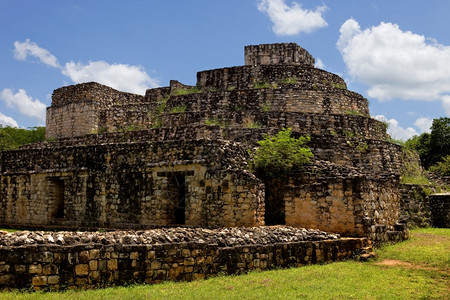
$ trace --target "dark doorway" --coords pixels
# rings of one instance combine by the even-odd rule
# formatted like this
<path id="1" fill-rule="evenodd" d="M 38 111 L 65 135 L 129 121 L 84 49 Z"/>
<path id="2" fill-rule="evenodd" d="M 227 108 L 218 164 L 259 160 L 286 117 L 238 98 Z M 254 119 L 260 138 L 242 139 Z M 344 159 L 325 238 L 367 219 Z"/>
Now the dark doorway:
<path id="1" fill-rule="evenodd" d="M 52 217 L 57 219 L 64 218 L 64 203 L 65 183 L 63 179 L 59 178 L 51 178 L 50 181 L 50 185 L 49 198 L 50 202 L 49 204 L 52 208 Z"/>
<path id="2" fill-rule="evenodd" d="M 271 178 L 264 180 L 265 188 L 265 225 L 282 225 L 286 224 L 285 215 L 284 184 L 285 186 L 284 180 Z"/>
<path id="3" fill-rule="evenodd" d="M 173 219 L 173 223 L 183 225 L 185 224 L 186 198 L 186 180 L 184 175 L 179 175 L 173 174 L 170 176 L 168 176 L 168 191 L 169 193 L 168 197 L 171 202 L 172 207 L 170 209 L 174 217 Z"/>

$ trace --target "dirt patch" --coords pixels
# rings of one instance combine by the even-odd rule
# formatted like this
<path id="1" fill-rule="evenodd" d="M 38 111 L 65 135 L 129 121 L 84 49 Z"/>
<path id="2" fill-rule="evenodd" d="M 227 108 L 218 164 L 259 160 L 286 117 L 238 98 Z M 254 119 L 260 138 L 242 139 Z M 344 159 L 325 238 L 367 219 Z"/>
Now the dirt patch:
<path id="1" fill-rule="evenodd" d="M 375 263 L 376 265 L 387 266 L 399 266 L 407 268 L 421 268 L 421 267 L 408 262 L 401 261 L 397 260 L 386 259 L 382 261 Z"/>
<path id="2" fill-rule="evenodd" d="M 448 276 L 450 275 L 449 269 L 445 270 L 439 269 L 439 268 L 421 265 L 417 265 L 412 263 L 407 262 L 398 260 L 385 259 L 380 262 L 373 263 L 376 265 L 390 267 L 401 267 L 409 269 L 430 270 L 437 271 L 442 274 Z"/>

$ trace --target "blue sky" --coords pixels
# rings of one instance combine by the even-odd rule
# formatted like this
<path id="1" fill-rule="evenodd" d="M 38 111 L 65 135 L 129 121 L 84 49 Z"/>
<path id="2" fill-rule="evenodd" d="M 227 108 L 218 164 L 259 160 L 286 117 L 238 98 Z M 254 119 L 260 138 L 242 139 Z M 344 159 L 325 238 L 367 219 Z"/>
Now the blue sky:
<path id="1" fill-rule="evenodd" d="M 0 0 L 0 124 L 24 127 L 45 125 L 45 107 L 50 106 L 52 90 L 62 86 L 89 81 L 96 81 L 121 90 L 144 94 L 146 88 L 167 85 L 172 78 L 187 84 L 195 84 L 197 71 L 244 64 L 244 45 L 267 43 L 295 42 L 307 50 L 316 58 L 317 66 L 343 77 L 350 88 L 368 98 L 372 116 L 390 123 L 389 131 L 394 138 L 404 139 L 429 130 L 432 119 L 450 115 L 450 0 L 421 1 L 417 0 L 375 1 L 346 0 L 342 1 L 230 0 L 80 0 L 76 1 L 54 0 Z"/>

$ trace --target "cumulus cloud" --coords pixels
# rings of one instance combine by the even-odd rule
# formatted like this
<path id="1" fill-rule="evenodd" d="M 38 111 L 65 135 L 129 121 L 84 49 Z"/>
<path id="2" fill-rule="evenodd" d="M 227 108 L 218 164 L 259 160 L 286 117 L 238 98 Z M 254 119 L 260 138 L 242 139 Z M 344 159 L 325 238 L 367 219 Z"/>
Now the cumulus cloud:
<path id="1" fill-rule="evenodd" d="M 315 66 L 316 68 L 325 69 L 325 66 L 323 62 L 320 58 L 317 58 L 315 64 Z"/>
<path id="2" fill-rule="evenodd" d="M 337 43 L 337 47 L 341 53 L 350 75 L 359 81 L 369 86 L 368 95 L 381 101 L 396 98 L 431 101 L 436 100 L 441 100 L 446 108 L 449 104 L 444 101 L 450 92 L 450 47 L 442 45 L 421 35 L 401 30 L 397 24 L 385 23 L 362 30 L 356 20 L 349 19 L 340 27 L 340 37 Z M 448 116 L 450 110 L 446 110 Z"/>
<path id="3" fill-rule="evenodd" d="M 0 124 L 4 126 L 18 127 L 18 123 L 11 117 L 7 116 L 0 112 Z"/>
<path id="4" fill-rule="evenodd" d="M 387 118 L 383 115 L 376 115 L 373 119 L 387 123 L 388 125 L 387 133 L 393 138 L 399 140 L 405 141 L 415 135 L 419 135 L 417 131 L 411 127 L 405 128 L 401 127 L 396 119 L 389 119 Z"/>
<path id="5" fill-rule="evenodd" d="M 324 20 L 323 15 L 327 8 L 325 5 L 320 6 L 313 10 L 303 9 L 300 3 L 293 2 L 290 6 L 286 4 L 284 0 L 260 0 L 258 3 L 258 10 L 268 15 L 273 24 L 272 29 L 276 35 L 285 36 L 296 35 L 302 32 L 310 33 L 317 29 L 328 26 L 327 22 Z"/>
<path id="6" fill-rule="evenodd" d="M 7 106 L 18 109 L 20 113 L 43 122 L 45 122 L 46 112 L 46 105 L 37 99 L 33 100 L 32 97 L 28 96 L 25 90 L 19 89 L 15 95 L 11 89 L 4 89 L 0 94 L 0 98 L 5 102 Z"/>
<path id="7" fill-rule="evenodd" d="M 416 120 L 414 124 L 416 127 L 420 129 L 420 133 L 428 132 L 429 133 L 431 132 L 431 128 L 433 120 L 430 118 L 425 117 L 421 117 Z"/>
<path id="8" fill-rule="evenodd" d="M 41 62 L 49 66 L 53 67 L 60 68 L 57 58 L 53 55 L 47 50 L 38 46 L 36 43 L 32 42 L 28 39 L 26 39 L 25 42 L 21 42 L 17 41 L 14 44 L 15 49 L 14 50 L 14 55 L 16 59 L 23 61 L 27 60 L 28 57 L 31 56 L 38 58 Z"/>
<path id="9" fill-rule="evenodd" d="M 124 91 L 141 94 L 144 94 L 146 89 L 158 86 L 158 82 L 149 76 L 141 66 L 132 66 L 124 64 L 110 64 L 104 61 L 96 61 L 85 64 L 79 62 L 77 63 L 72 61 L 65 64 L 62 73 L 70 78 L 73 82 L 77 83 L 93 81 L 112 87 L 119 90 Z"/>
<path id="10" fill-rule="evenodd" d="M 447 95 L 442 97 L 443 107 L 445 111 L 447 116 L 450 116 L 450 95 Z"/>
<path id="11" fill-rule="evenodd" d="M 75 83 L 79 83 L 93 81 L 109 86 L 118 90 L 140 94 L 144 94 L 146 89 L 159 86 L 159 82 L 148 75 L 143 67 L 117 63 L 111 64 L 104 61 L 91 61 L 86 64 L 79 62 L 69 61 L 62 67 L 56 57 L 47 50 L 38 46 L 38 45 L 28 39 L 24 42 L 15 41 L 14 55 L 16 59 L 26 61 L 31 56 L 37 58 L 43 63 L 49 66 L 61 69 L 62 74 L 70 78 Z"/>

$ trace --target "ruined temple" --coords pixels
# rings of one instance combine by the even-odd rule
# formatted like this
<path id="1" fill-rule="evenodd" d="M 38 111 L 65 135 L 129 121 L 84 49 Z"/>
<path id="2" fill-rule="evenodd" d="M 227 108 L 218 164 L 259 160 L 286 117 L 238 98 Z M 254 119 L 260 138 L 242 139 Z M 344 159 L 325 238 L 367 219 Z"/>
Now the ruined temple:
<path id="1" fill-rule="evenodd" d="M 1 152 L 0 157 L 1 172 L 0 191 L 0 225 L 78 228 L 145 228 L 176 225 L 214 227 L 253 226 L 283 224 L 298 227 L 315 228 L 348 236 L 366 236 L 375 240 L 402 239 L 406 233 L 406 225 L 399 222 L 399 175 L 406 157 L 400 146 L 387 141 L 386 125 L 370 117 L 367 99 L 349 90 L 342 78 L 314 66 L 314 58 L 304 49 L 294 43 L 245 46 L 245 65 L 198 72 L 196 86 L 184 85 L 177 81 L 171 81 L 169 86 L 147 90 L 145 95 L 125 93 L 94 82 L 63 87 L 53 91 L 52 104 L 47 110 L 47 141 L 23 146 L 20 150 Z M 275 134 L 283 128 L 291 128 L 294 135 L 310 135 L 309 146 L 315 158 L 302 172 L 293 173 L 288 179 L 267 178 L 262 174 L 254 174 L 248 169 L 249 152 L 265 134 Z"/>

